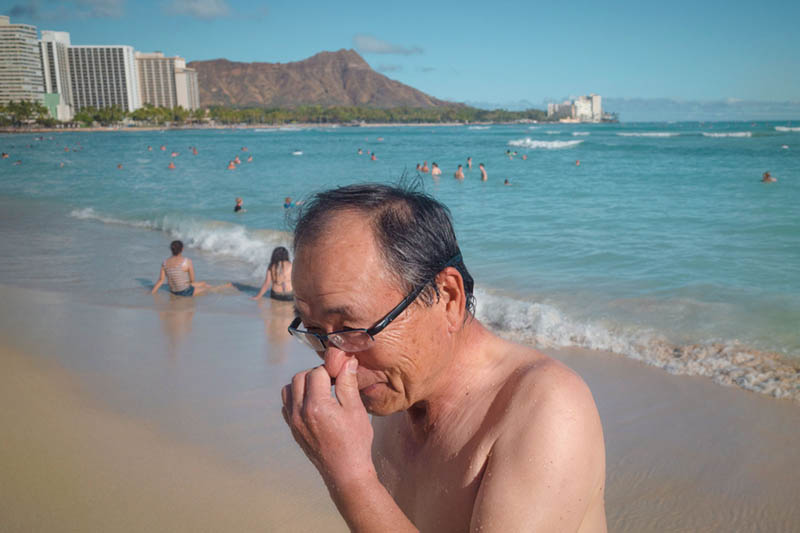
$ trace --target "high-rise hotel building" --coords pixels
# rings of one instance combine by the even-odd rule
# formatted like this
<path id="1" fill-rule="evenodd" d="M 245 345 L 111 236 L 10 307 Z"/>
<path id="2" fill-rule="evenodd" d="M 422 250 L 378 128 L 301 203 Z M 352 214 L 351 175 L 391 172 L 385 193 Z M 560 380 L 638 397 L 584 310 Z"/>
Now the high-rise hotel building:
<path id="1" fill-rule="evenodd" d="M 11 24 L 8 16 L 0 15 L 0 104 L 23 100 L 44 103 L 44 87 L 36 27 L 24 24 Z"/>
<path id="2" fill-rule="evenodd" d="M 70 121 L 73 117 L 71 81 L 68 54 L 68 49 L 70 45 L 70 33 L 44 30 L 40 33 L 42 37 L 39 42 L 45 94 L 45 104 L 50 111 L 51 116 L 61 121 Z"/>
<path id="3" fill-rule="evenodd" d="M 104 108 L 116 106 L 125 111 L 133 111 L 141 107 L 138 86 L 138 78 L 133 47 L 124 45 L 110 46 L 73 46 L 68 47 L 68 54 L 73 105 L 76 112 L 85 107 Z"/>
<path id="4" fill-rule="evenodd" d="M 165 57 L 162 52 L 147 53 L 135 52 L 139 84 L 139 88 L 142 104 L 150 104 L 154 106 L 172 108 L 179 106 L 189 110 L 199 109 L 199 95 L 196 70 L 186 67 L 185 59 L 178 57 Z"/>

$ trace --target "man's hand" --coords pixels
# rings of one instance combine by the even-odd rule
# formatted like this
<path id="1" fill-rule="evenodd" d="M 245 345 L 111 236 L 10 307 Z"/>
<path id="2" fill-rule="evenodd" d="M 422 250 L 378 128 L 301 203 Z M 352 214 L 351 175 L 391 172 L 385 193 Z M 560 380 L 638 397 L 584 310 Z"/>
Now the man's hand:
<path id="1" fill-rule="evenodd" d="M 348 486 L 377 478 L 371 456 L 371 447 L 373 439 L 373 430 L 366 410 L 360 397 L 356 375 L 357 361 L 353 358 L 348 361 L 336 380 L 335 397 L 331 395 L 332 378 L 323 366 L 296 374 L 291 383 L 282 389 L 283 408 L 282 413 L 295 439 L 312 463 L 316 466 L 332 493 L 347 490 Z"/>

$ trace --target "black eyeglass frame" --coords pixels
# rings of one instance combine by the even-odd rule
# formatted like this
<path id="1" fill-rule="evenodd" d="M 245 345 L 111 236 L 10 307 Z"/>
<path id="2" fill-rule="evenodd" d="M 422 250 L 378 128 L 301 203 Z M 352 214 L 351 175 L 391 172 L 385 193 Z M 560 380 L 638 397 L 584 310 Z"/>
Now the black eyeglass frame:
<path id="1" fill-rule="evenodd" d="M 419 295 L 432 280 L 428 280 L 415 288 L 396 306 L 370 328 L 358 328 L 335 331 L 325 334 L 320 334 L 297 328 L 302 322 L 301 316 L 296 317 L 288 327 L 288 332 L 293 336 L 297 333 L 317 338 L 320 342 L 323 348 L 327 349 L 328 338 L 333 335 L 356 332 L 361 332 L 366 333 L 373 342 L 376 335 L 382 331 L 408 307 Z M 436 275 L 446 268 L 453 266 L 462 261 L 462 256 L 460 252 L 455 255 L 443 265 Z"/>

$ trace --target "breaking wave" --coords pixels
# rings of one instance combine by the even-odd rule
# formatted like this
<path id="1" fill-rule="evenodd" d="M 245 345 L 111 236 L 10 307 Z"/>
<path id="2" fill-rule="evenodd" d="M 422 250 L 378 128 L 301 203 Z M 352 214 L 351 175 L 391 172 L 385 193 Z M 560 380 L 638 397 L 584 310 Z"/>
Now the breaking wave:
<path id="1" fill-rule="evenodd" d="M 702 135 L 706 137 L 712 137 L 716 138 L 727 137 L 752 137 L 752 132 L 747 131 L 745 132 L 730 132 L 718 133 L 702 132 Z"/>
<path id="2" fill-rule="evenodd" d="M 615 135 L 626 137 L 645 137 L 662 138 L 679 136 L 681 134 L 677 132 L 620 132 Z"/>
<path id="3" fill-rule="evenodd" d="M 490 129 L 490 126 L 470 126 L 469 125 L 468 130 L 486 130 Z"/>
<path id="4" fill-rule="evenodd" d="M 784 398 L 800 402 L 800 364 L 781 355 L 752 349 L 735 342 L 715 342 L 680 345 L 671 343 L 656 331 L 634 327 L 612 325 L 599 320 L 582 322 L 571 319 L 556 307 L 545 303 L 519 300 L 503 296 L 478 288 L 476 292 L 477 307 L 476 317 L 497 332 L 516 341 L 544 348 L 576 347 L 611 352 L 655 366 L 677 375 L 705 376 L 718 384 L 737 387 L 778 398 Z"/>
<path id="5" fill-rule="evenodd" d="M 583 142 L 583 140 L 557 141 L 543 141 L 533 140 L 529 138 L 509 141 L 510 146 L 520 147 L 532 149 L 560 149 L 573 147 Z"/>
<path id="6" fill-rule="evenodd" d="M 575 131 L 577 132 L 572 132 L 572 135 L 575 136 L 589 136 L 590 134 L 590 132 L 583 132 Z"/>
<path id="7" fill-rule="evenodd" d="M 777 126 L 776 125 L 775 130 L 781 132 L 800 132 L 800 127 L 793 127 Z"/>
<path id="8" fill-rule="evenodd" d="M 173 238 L 182 240 L 185 245 L 218 255 L 241 260 L 256 267 L 260 273 L 268 263 L 273 249 L 277 246 L 291 247 L 291 235 L 287 232 L 265 229 L 252 230 L 234 223 L 174 215 L 162 215 L 147 219 L 122 219 L 98 213 L 92 207 L 73 210 L 70 214 L 73 218 L 98 221 L 104 223 L 165 232 Z"/>

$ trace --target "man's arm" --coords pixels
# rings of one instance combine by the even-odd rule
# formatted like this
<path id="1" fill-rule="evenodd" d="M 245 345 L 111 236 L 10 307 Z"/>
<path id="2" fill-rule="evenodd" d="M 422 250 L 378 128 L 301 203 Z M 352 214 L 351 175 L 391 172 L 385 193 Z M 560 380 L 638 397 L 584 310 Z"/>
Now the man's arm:
<path id="1" fill-rule="evenodd" d="M 373 431 L 367 412 L 359 395 L 356 373 L 357 360 L 351 359 L 336 379 L 335 398 L 330 395 L 332 379 L 323 366 L 296 375 L 291 384 L 282 389 L 283 406 L 282 413 L 296 440 L 321 475 L 338 510 L 352 531 L 383 533 L 390 530 L 394 532 L 417 531 L 378 479 L 371 457 Z"/>
<path id="2" fill-rule="evenodd" d="M 471 531 L 503 531 L 572 532 L 581 530 L 606 531 L 603 503 L 605 476 L 605 453 L 601 423 L 590 391 L 579 377 L 558 363 L 552 362 L 546 368 L 532 371 L 521 383 L 512 400 L 514 404 L 512 415 L 489 455 L 471 520 Z M 587 512 L 591 515 L 583 528 Z"/>

